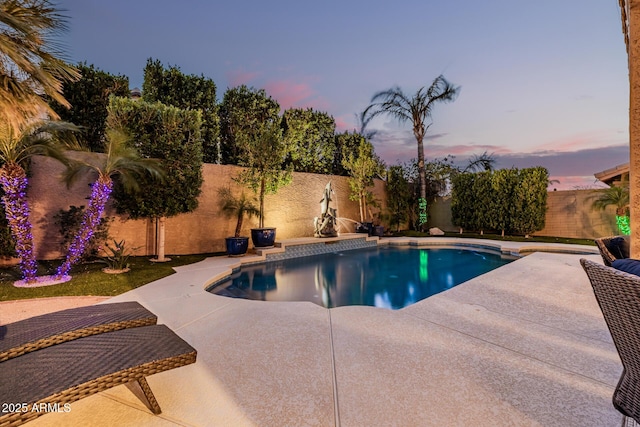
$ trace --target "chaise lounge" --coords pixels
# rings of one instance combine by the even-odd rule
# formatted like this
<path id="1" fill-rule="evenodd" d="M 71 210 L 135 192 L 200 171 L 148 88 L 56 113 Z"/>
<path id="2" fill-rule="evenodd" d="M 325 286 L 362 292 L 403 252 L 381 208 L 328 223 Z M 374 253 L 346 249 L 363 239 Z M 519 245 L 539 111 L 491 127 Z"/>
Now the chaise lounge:
<path id="1" fill-rule="evenodd" d="M 0 327 L 0 351 L 3 358 L 0 362 L 0 403 L 3 407 L 0 413 L 0 426 L 16 426 L 52 411 L 64 411 L 70 408 L 69 404 L 83 398 L 121 384 L 126 384 L 154 414 L 161 414 L 161 409 L 146 380 L 146 376 L 194 363 L 197 351 L 164 325 L 155 325 L 156 317 L 137 303 L 118 303 L 92 306 L 44 315 Z"/>

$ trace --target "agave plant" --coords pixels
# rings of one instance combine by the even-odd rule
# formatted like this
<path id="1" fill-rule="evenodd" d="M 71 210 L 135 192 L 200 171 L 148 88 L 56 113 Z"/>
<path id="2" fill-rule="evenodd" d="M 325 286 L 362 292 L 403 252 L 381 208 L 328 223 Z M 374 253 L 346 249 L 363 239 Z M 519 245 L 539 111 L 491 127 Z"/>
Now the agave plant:
<path id="1" fill-rule="evenodd" d="M 133 191 L 139 190 L 137 179 L 146 174 L 159 178 L 164 175 L 157 160 L 141 158 L 136 150 L 128 144 L 129 138 L 123 131 L 116 129 L 108 129 L 106 133 L 105 152 L 106 156 L 100 164 L 96 165 L 85 162 L 78 162 L 77 166 L 68 169 L 64 179 L 70 186 L 81 174 L 93 170 L 98 176 L 92 187 L 92 191 L 87 208 L 79 230 L 69 246 L 65 260 L 57 270 L 56 277 L 62 279 L 69 275 L 71 267 L 81 259 L 87 245 L 99 223 L 113 188 L 113 178 L 117 175 L 126 190 Z"/>

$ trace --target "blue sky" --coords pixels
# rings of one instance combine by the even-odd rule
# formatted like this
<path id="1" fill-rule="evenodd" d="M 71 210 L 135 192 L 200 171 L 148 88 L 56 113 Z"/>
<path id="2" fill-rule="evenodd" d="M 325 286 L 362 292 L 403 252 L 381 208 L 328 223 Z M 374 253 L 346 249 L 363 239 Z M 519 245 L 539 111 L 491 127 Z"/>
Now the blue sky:
<path id="1" fill-rule="evenodd" d="M 617 0 L 553 0 L 521 1 L 491 0 L 398 0 L 394 2 L 371 0 L 326 0 L 322 2 L 236 0 L 232 2 L 144 0 L 62 0 L 58 3 L 68 17 L 70 30 L 63 38 L 71 61 L 85 61 L 111 73 L 128 75 L 132 87 L 141 87 L 145 62 L 150 57 L 181 68 L 184 73 L 208 76 L 216 83 L 220 100 L 226 89 L 242 84 L 264 89 L 284 107 L 311 107 L 333 115 L 340 131 L 356 128 L 356 114 L 365 109 L 374 93 L 397 85 L 410 95 L 441 74 L 462 89 L 456 102 L 436 106 L 424 149 L 427 159 L 453 154 L 461 162 L 485 151 L 496 154 L 499 167 L 546 166 L 559 181 L 558 190 L 593 185 L 594 173 L 628 161 L 628 71 Z M 416 156 L 417 151 L 410 127 L 380 117 L 370 127 L 379 131 L 373 141 L 379 155 L 390 165 Z"/>

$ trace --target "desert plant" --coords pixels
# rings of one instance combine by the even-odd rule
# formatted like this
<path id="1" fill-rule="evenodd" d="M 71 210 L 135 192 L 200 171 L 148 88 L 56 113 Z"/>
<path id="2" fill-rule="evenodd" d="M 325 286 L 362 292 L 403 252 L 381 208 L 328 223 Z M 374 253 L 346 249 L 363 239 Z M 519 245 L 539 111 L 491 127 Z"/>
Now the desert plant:
<path id="1" fill-rule="evenodd" d="M 243 191 L 239 197 L 235 197 L 229 188 L 221 188 L 218 192 L 220 199 L 220 209 L 227 218 L 234 218 L 237 220 L 234 237 L 240 237 L 243 221 L 245 216 L 249 217 L 258 216 L 260 212 L 254 203 L 256 199 L 250 199 Z"/>
<path id="2" fill-rule="evenodd" d="M 126 247 L 126 243 L 124 239 L 119 241 L 113 240 L 113 247 L 106 243 L 104 251 L 106 256 L 102 257 L 101 261 L 107 264 L 110 270 L 121 271 L 129 268 L 129 264 L 128 261 L 131 255 L 131 250 Z"/>

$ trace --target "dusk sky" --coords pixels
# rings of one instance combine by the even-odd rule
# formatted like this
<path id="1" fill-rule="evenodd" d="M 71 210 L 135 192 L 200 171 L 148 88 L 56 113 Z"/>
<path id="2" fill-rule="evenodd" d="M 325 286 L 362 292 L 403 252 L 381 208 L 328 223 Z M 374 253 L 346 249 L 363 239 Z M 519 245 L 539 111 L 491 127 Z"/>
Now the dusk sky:
<path id="1" fill-rule="evenodd" d="M 495 153 L 499 167 L 545 166 L 559 183 L 558 190 L 595 185 L 594 173 L 628 162 L 628 69 L 617 0 L 547 0 L 525 1 L 489 0 L 400 0 L 393 2 L 373 0 L 325 0 L 321 2 L 236 0 L 232 2 L 145 0 L 60 0 L 57 4 L 66 11 L 70 29 L 63 39 L 71 62 L 85 61 L 107 72 L 129 76 L 131 88 L 142 87 L 143 69 L 149 56 L 167 65 L 175 65 L 188 74 L 204 75 L 216 83 L 220 101 L 226 89 L 242 84 L 264 89 L 285 108 L 309 107 L 332 114 L 340 131 L 357 129 L 356 115 L 367 107 L 374 93 L 398 85 L 409 95 L 441 75 L 462 88 L 456 102 L 436 106 L 425 144 L 426 160 L 451 154 L 461 163 L 474 154 Z M 373 141 L 377 152 L 388 165 L 416 157 L 417 151 L 410 124 L 400 125 L 388 118 L 379 118 L 369 128 L 378 131 Z"/>

